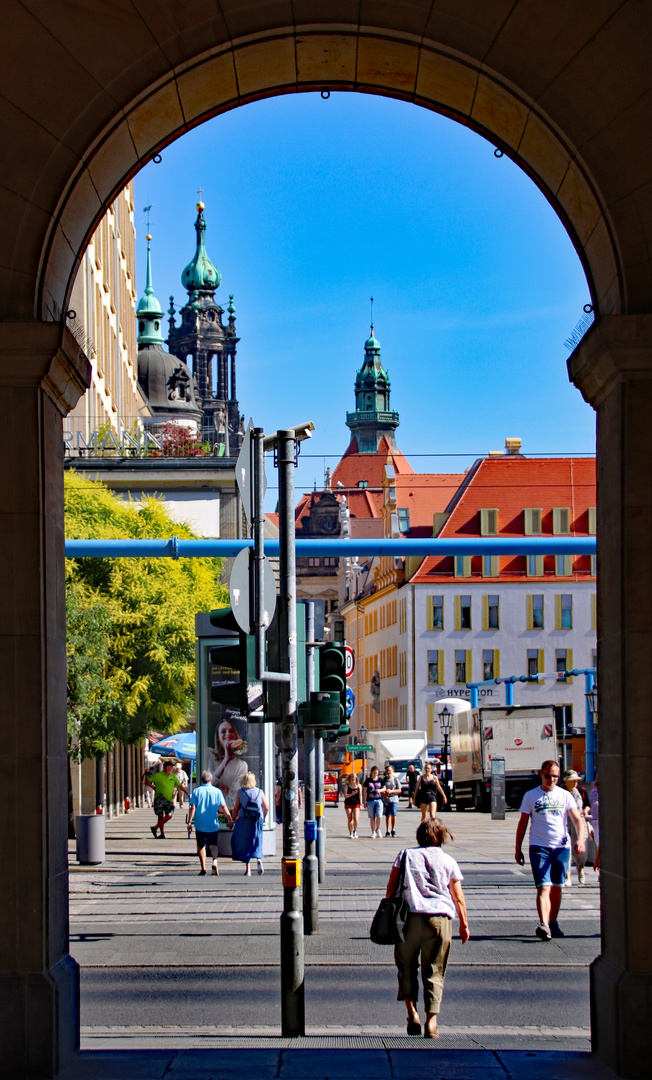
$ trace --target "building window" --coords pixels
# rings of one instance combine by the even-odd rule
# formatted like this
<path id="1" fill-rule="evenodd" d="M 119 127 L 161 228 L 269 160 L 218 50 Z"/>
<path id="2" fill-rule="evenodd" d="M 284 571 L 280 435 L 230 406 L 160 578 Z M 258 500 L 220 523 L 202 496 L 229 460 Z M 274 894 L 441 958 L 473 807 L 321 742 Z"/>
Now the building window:
<path id="1" fill-rule="evenodd" d="M 470 630 L 472 627 L 471 614 L 471 595 L 455 596 L 455 630 Z"/>
<path id="2" fill-rule="evenodd" d="M 333 556 L 329 557 L 323 557 L 323 566 L 337 566 L 338 562 L 338 558 Z"/>
<path id="3" fill-rule="evenodd" d="M 368 481 L 366 480 L 359 480 L 357 486 L 358 488 L 363 489 L 368 487 Z"/>
<path id="4" fill-rule="evenodd" d="M 557 576 L 571 576 L 572 572 L 572 555 L 559 555 L 555 557 L 556 561 L 556 567 L 555 571 Z"/>
<path id="5" fill-rule="evenodd" d="M 455 577 L 471 577 L 471 557 L 469 556 L 456 555 L 454 559 Z"/>
<path id="6" fill-rule="evenodd" d="M 484 577 L 499 577 L 499 556 L 485 556 L 482 557 L 482 573 Z"/>
<path id="7" fill-rule="evenodd" d="M 497 509 L 480 509 L 480 535 L 485 536 L 493 536 L 497 535 Z"/>
<path id="8" fill-rule="evenodd" d="M 409 515 L 409 508 L 398 507 L 398 523 L 399 531 L 403 533 L 408 533 L 410 528 Z"/>
<path id="9" fill-rule="evenodd" d="M 455 650 L 455 682 L 458 684 L 465 684 L 471 680 L 471 650 Z"/>
<path id="10" fill-rule="evenodd" d="M 527 555 L 527 576 L 542 577 L 544 574 L 543 556 L 539 555 Z"/>
<path id="11" fill-rule="evenodd" d="M 572 658 L 572 650 L 568 649 L 556 649 L 556 672 L 561 673 L 572 670 L 573 659 Z M 563 674 L 560 674 L 557 681 L 569 683 L 572 683 L 572 676 L 564 677 Z"/>
<path id="12" fill-rule="evenodd" d="M 345 632 L 344 621 L 339 620 L 334 623 L 335 640 L 340 642 L 345 640 Z"/>
<path id="13" fill-rule="evenodd" d="M 428 650 L 428 685 L 440 685 L 443 681 L 443 650 Z"/>
<path id="14" fill-rule="evenodd" d="M 483 679 L 491 679 L 498 678 L 500 673 L 499 668 L 499 650 L 483 650 Z"/>
<path id="15" fill-rule="evenodd" d="M 483 608 L 483 630 L 499 629 L 499 597 L 496 595 L 489 595 L 482 598 Z"/>
<path id="16" fill-rule="evenodd" d="M 308 566 L 311 567 L 316 567 L 320 566 L 320 558 L 313 557 L 309 557 L 308 560 Z"/>
<path id="17" fill-rule="evenodd" d="M 572 594 L 563 594 L 555 596 L 556 606 L 556 629 L 571 629 L 573 624 L 572 615 Z"/>
<path id="18" fill-rule="evenodd" d="M 570 532 L 570 512 L 569 508 L 553 508 L 553 535 L 568 535 Z"/>
<path id="19" fill-rule="evenodd" d="M 443 596 L 427 596 L 427 630 L 441 630 L 444 628 L 443 607 Z"/>
<path id="20" fill-rule="evenodd" d="M 542 594 L 527 595 L 527 630 L 544 629 L 544 598 Z"/>
<path id="21" fill-rule="evenodd" d="M 543 669 L 543 664 L 540 665 L 542 650 L 532 649 L 527 649 L 527 673 L 530 677 L 538 675 Z"/>
<path id="22" fill-rule="evenodd" d="M 527 508 L 523 510 L 524 518 L 524 531 L 525 535 L 541 535 L 541 528 L 542 510 L 539 508 Z"/>

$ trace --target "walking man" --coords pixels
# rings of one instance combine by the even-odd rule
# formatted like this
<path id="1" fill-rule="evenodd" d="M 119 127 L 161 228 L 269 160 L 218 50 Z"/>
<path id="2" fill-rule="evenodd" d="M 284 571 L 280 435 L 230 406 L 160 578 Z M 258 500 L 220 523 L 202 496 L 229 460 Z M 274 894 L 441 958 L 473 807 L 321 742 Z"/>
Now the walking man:
<path id="1" fill-rule="evenodd" d="M 206 876 L 206 847 L 209 847 L 213 861 L 212 866 L 212 875 L 217 876 L 219 813 L 223 814 L 231 824 L 232 819 L 221 790 L 212 784 L 212 773 L 207 770 L 201 773 L 201 783 L 193 792 L 189 800 L 189 827 L 194 819 L 200 868 L 199 876 Z"/>
<path id="2" fill-rule="evenodd" d="M 184 791 L 187 791 L 188 775 L 183 768 L 182 763 L 179 761 L 174 764 L 174 772 L 178 780 L 180 785 L 176 790 L 176 795 L 179 807 L 179 808 L 183 808 L 183 795 Z"/>
<path id="3" fill-rule="evenodd" d="M 578 834 L 573 847 L 577 856 L 584 852 L 584 820 L 569 792 L 559 786 L 560 772 L 558 763 L 548 759 L 542 765 L 540 772 L 541 784 L 524 795 L 520 809 L 520 818 L 517 826 L 515 846 L 515 861 L 520 865 L 524 864 L 522 846 L 528 824 L 530 822 L 529 856 L 537 893 L 537 909 L 539 920 L 535 934 L 544 941 L 565 936 L 557 923 L 562 893 L 570 863 L 571 852 L 567 822 L 569 816 L 573 822 Z"/>
<path id="4" fill-rule="evenodd" d="M 183 787 L 173 771 L 173 765 L 172 761 L 166 761 L 162 771 L 155 773 L 150 780 L 146 780 L 146 784 L 154 789 L 155 795 L 153 807 L 158 819 L 156 826 L 150 826 L 154 838 L 165 838 L 164 827 L 171 817 L 174 811 L 173 799 L 176 787 L 187 792 L 187 788 Z"/>

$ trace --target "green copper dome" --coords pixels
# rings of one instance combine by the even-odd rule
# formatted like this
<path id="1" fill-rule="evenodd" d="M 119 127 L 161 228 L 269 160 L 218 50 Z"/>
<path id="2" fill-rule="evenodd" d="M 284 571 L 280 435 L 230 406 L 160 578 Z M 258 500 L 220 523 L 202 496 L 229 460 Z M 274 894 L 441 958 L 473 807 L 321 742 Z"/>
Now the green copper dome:
<path id="1" fill-rule="evenodd" d="M 183 285 L 189 293 L 204 291 L 214 291 L 219 285 L 221 281 L 221 275 L 219 270 L 213 263 L 208 256 L 205 245 L 205 236 L 206 224 L 203 216 L 204 204 L 200 201 L 197 205 L 198 214 L 195 224 L 197 239 L 197 245 L 194 257 L 182 272 L 181 279 Z"/>
<path id="2" fill-rule="evenodd" d="M 370 336 L 365 343 L 365 351 L 380 351 L 381 346 L 379 342 L 373 334 L 373 327 L 372 332 Z"/>
<path id="3" fill-rule="evenodd" d="M 160 303 L 154 294 L 152 282 L 151 259 L 150 243 L 151 237 L 148 233 L 147 238 L 147 249 L 146 282 L 144 294 L 139 301 L 136 310 L 138 325 L 137 341 L 139 345 L 148 344 L 160 344 L 164 341 L 161 328 L 163 313 Z"/>

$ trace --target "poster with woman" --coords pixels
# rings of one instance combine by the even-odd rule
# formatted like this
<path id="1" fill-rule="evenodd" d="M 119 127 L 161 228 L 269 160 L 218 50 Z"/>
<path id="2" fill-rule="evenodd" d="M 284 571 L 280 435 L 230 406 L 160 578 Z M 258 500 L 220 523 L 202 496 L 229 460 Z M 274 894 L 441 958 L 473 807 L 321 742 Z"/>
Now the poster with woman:
<path id="1" fill-rule="evenodd" d="M 238 791 L 241 786 L 248 771 L 253 771 L 257 778 L 262 777 L 263 726 L 258 724 L 248 724 L 247 720 L 235 710 L 214 704 L 212 712 L 220 713 L 210 720 L 207 765 L 213 777 L 213 783 L 222 791 L 229 810 L 233 809 Z"/>

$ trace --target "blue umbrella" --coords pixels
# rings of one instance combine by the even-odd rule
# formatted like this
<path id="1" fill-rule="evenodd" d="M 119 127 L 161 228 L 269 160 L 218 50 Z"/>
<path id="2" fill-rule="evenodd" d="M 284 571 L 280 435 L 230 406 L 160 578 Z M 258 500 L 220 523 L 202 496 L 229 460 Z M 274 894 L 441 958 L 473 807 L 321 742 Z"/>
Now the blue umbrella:
<path id="1" fill-rule="evenodd" d="M 165 736 L 156 743 L 150 746 L 150 751 L 157 754 L 170 757 L 175 757 L 181 760 L 195 760 L 197 755 L 196 742 L 196 732 L 185 732 L 175 735 Z"/>

